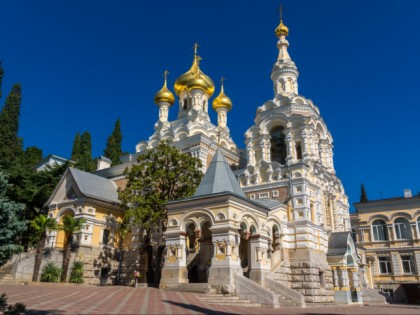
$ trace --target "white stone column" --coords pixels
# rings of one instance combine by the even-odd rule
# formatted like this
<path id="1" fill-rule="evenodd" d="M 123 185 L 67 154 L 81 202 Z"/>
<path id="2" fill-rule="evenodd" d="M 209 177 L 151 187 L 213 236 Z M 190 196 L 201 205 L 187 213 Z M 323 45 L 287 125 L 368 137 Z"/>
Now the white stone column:
<path id="1" fill-rule="evenodd" d="M 333 268 L 332 266 L 333 274 L 334 290 L 339 290 L 339 281 L 338 276 L 337 267 L 334 266 Z"/>
<path id="2" fill-rule="evenodd" d="M 168 116 L 170 104 L 165 102 L 161 102 L 159 105 L 159 121 L 162 122 L 167 122 L 168 120 Z"/>
<path id="3" fill-rule="evenodd" d="M 286 139 L 287 152 L 286 163 L 290 165 L 291 164 L 292 164 L 294 159 L 292 153 L 294 149 L 294 142 L 292 137 L 291 128 L 287 129 L 285 129 L 286 134 L 285 141 Z"/>
<path id="4" fill-rule="evenodd" d="M 216 109 L 216 110 L 218 117 L 218 127 L 222 128 L 226 128 L 227 126 L 227 117 L 228 109 L 224 107 L 220 107 Z"/>

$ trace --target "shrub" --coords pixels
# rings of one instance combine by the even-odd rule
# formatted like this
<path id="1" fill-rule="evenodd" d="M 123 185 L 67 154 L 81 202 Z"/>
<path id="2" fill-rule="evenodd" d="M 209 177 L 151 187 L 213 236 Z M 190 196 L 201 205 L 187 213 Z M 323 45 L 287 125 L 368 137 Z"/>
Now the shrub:
<path id="1" fill-rule="evenodd" d="M 59 282 L 59 279 L 62 272 L 62 269 L 57 266 L 54 262 L 49 262 L 43 267 L 41 277 L 41 282 Z"/>
<path id="2" fill-rule="evenodd" d="M 25 305 L 21 303 L 17 303 L 13 305 L 8 305 L 7 302 L 7 295 L 4 293 L 3 292 L 0 296 L 0 314 L 9 315 L 15 315 L 23 313 L 26 311 L 26 307 Z"/>
<path id="3" fill-rule="evenodd" d="M 83 283 L 83 279 L 84 267 L 83 261 L 75 261 L 72 267 L 69 283 Z"/>

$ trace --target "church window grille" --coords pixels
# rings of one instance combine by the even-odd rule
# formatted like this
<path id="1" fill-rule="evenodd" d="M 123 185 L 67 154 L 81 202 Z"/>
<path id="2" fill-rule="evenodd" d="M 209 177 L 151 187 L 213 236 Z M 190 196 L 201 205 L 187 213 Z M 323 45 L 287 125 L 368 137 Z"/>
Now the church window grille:
<path id="1" fill-rule="evenodd" d="M 302 158 L 302 149 L 301 142 L 297 142 L 295 147 L 296 151 L 296 158 L 299 160 L 303 159 Z"/>
<path id="2" fill-rule="evenodd" d="M 379 263 L 380 273 L 384 274 L 388 274 L 392 273 L 390 257 L 378 257 Z"/>
<path id="3" fill-rule="evenodd" d="M 397 218 L 394 223 L 394 226 L 396 235 L 396 239 L 411 239 L 410 225 L 409 224 L 408 220 L 404 218 Z"/>
<path id="4" fill-rule="evenodd" d="M 387 226 L 385 222 L 386 221 L 381 220 L 377 219 L 379 220 L 375 220 L 372 224 L 372 229 L 373 237 L 374 241 L 384 241 L 389 240 L 387 230 Z"/>
<path id="5" fill-rule="evenodd" d="M 285 139 L 284 128 L 283 126 L 279 126 L 274 128 L 273 128 L 270 133 L 271 139 L 271 160 L 279 163 L 283 165 L 286 165 L 287 149 Z"/>
<path id="6" fill-rule="evenodd" d="M 401 258 L 403 270 L 404 273 L 408 273 L 410 274 L 414 273 L 414 265 L 413 256 L 409 255 L 403 255 L 405 256 L 401 256 Z"/>

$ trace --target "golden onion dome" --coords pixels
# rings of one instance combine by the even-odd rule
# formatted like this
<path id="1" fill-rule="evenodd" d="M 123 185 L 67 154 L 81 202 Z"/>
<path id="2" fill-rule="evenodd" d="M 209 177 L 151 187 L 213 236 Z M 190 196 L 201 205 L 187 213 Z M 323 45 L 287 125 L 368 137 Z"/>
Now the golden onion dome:
<path id="1" fill-rule="evenodd" d="M 224 87 L 222 82 L 221 89 L 221 90 L 218 96 L 213 100 L 212 107 L 215 111 L 216 110 L 219 108 L 226 108 L 229 112 L 232 108 L 232 102 L 228 96 L 224 93 Z"/>
<path id="2" fill-rule="evenodd" d="M 154 102 L 158 105 L 163 102 L 170 103 L 168 104 L 173 105 L 175 101 L 175 98 L 173 94 L 167 87 L 167 76 L 168 72 L 166 70 L 164 73 L 164 84 L 162 88 L 155 94 L 154 98 Z"/>
<path id="3" fill-rule="evenodd" d="M 287 26 L 283 24 L 283 20 L 281 18 L 279 26 L 275 29 L 275 33 L 277 36 L 278 37 L 282 36 L 280 35 L 288 36 L 289 30 Z"/>
<path id="4" fill-rule="evenodd" d="M 196 54 L 197 44 L 195 47 L 194 60 L 192 65 L 190 69 L 185 73 L 180 76 L 175 82 L 174 87 L 175 93 L 179 96 L 183 91 L 187 90 L 189 91 L 193 89 L 202 89 L 210 98 L 214 92 L 214 84 L 211 78 L 203 73 L 200 69 L 199 66 L 200 57 Z"/>

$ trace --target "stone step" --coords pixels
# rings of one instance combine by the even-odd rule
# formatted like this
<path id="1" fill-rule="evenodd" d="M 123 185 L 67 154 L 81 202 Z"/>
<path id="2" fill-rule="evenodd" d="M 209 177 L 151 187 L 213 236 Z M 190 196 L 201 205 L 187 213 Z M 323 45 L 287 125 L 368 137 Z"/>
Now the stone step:
<path id="1" fill-rule="evenodd" d="M 227 300 L 225 301 L 232 300 L 239 300 L 239 297 L 235 296 L 217 296 L 219 297 L 213 296 L 206 296 L 201 298 L 204 300 L 209 301 L 214 301 Z"/>
<path id="2" fill-rule="evenodd" d="M 212 304 L 223 305 L 228 306 L 232 306 L 251 307 L 261 307 L 261 304 L 259 303 L 251 303 L 250 300 L 245 300 L 229 301 L 219 300 L 217 301 L 204 301 L 205 303 Z"/>

